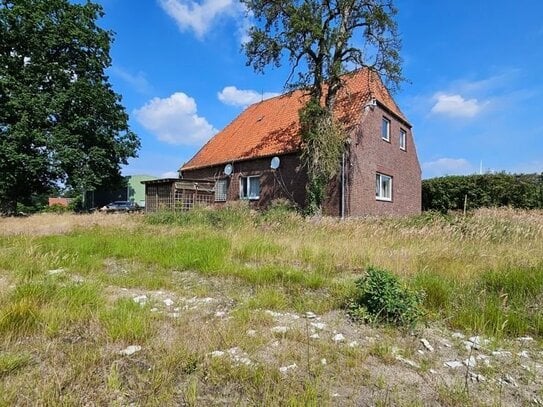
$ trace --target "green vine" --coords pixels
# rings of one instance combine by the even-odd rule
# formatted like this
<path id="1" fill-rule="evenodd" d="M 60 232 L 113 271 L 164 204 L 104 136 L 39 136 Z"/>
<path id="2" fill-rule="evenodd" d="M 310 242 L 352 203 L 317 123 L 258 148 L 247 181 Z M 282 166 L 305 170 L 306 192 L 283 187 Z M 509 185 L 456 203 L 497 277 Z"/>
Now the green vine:
<path id="1" fill-rule="evenodd" d="M 330 111 L 321 105 L 315 98 L 311 98 L 307 104 L 300 111 L 301 136 L 303 144 L 302 153 L 302 162 L 306 169 L 308 175 L 306 212 L 310 215 L 320 214 L 325 197 L 326 188 L 331 178 L 337 174 L 345 139 L 343 130 L 340 125 L 336 123 Z"/>

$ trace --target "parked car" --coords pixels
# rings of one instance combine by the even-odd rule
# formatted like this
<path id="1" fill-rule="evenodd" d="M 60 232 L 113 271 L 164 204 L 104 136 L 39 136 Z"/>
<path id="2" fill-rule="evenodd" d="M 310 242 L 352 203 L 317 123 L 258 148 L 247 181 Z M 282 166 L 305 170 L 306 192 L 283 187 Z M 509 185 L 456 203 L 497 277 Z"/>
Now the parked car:
<path id="1" fill-rule="evenodd" d="M 119 212 L 133 212 L 137 211 L 141 209 L 138 205 L 133 203 L 129 201 L 114 201 L 100 208 L 100 211 L 108 213 Z"/>

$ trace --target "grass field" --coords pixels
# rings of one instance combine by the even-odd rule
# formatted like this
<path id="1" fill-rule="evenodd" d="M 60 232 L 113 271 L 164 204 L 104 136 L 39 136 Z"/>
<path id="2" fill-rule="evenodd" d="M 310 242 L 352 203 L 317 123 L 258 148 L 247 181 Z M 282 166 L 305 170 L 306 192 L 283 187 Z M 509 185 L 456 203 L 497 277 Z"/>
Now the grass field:
<path id="1" fill-rule="evenodd" d="M 201 210 L 183 214 L 131 215 L 39 215 L 22 219 L 0 218 L 0 405 L 338 405 L 425 405 L 432 401 L 442 405 L 524 405 L 542 399 L 541 343 L 543 332 L 543 211 L 479 210 L 467 216 L 427 214 L 401 219 L 373 218 L 340 222 L 334 219 L 306 220 L 279 207 L 258 215 L 241 206 L 219 211 Z M 353 292 L 354 282 L 369 265 L 393 271 L 407 286 L 424 293 L 424 320 L 414 332 L 393 327 L 360 325 L 349 320 L 344 308 Z M 477 372 L 487 378 L 483 384 L 467 385 L 475 370 L 469 366 L 453 373 L 443 367 L 442 358 L 464 358 L 472 356 L 454 331 L 470 336 L 481 335 L 490 340 L 485 353 L 507 348 L 513 353 L 530 352 L 527 361 L 516 355 L 505 361 L 480 365 Z M 422 350 L 419 339 L 424 336 L 441 345 L 434 351 Z M 142 347 L 130 356 L 119 353 L 130 345 Z M 529 347 L 515 338 L 531 336 Z M 507 384 L 507 375 L 514 376 L 515 386 Z M 425 387 L 436 374 L 440 379 Z M 416 367 L 401 361 L 415 361 Z"/>

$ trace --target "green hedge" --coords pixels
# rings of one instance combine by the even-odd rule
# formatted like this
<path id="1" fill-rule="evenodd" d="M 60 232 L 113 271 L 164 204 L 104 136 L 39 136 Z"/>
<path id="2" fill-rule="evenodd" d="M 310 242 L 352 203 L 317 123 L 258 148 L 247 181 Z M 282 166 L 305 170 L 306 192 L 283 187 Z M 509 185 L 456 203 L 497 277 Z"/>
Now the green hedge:
<path id="1" fill-rule="evenodd" d="M 423 180 L 422 185 L 422 200 L 423 210 L 429 210 L 445 212 L 449 210 L 463 210 L 464 202 L 467 196 L 467 209 L 473 209 L 483 207 L 493 207 L 508 206 L 527 209 L 543 208 L 543 174 L 514 174 L 498 173 L 492 174 L 461 176 L 449 176 Z"/>

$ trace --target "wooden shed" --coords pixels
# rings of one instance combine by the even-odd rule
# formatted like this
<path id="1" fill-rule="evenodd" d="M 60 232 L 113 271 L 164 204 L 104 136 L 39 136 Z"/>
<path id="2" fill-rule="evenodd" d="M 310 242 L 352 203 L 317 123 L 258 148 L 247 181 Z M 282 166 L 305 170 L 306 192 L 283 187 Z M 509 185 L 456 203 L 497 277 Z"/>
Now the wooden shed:
<path id="1" fill-rule="evenodd" d="M 213 204 L 215 200 L 215 192 L 214 188 L 215 184 L 213 181 L 205 180 L 168 178 L 161 179 L 142 181 L 145 186 L 145 195 L 146 203 L 145 208 L 146 212 L 155 212 L 161 210 L 169 210 L 174 211 L 189 210 L 196 206 L 208 206 Z"/>

